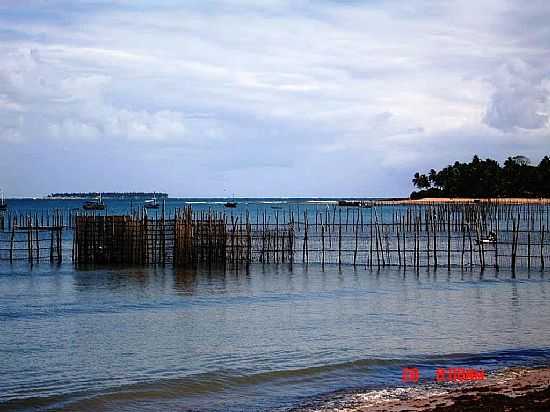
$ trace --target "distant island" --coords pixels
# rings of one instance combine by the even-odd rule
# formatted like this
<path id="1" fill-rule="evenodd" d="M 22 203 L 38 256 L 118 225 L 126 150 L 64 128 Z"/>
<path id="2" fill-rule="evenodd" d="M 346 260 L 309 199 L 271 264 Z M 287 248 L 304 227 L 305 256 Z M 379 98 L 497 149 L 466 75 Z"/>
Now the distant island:
<path id="1" fill-rule="evenodd" d="M 102 198 L 107 199 L 138 199 L 151 198 L 155 197 L 158 199 L 163 199 L 168 197 L 168 193 L 156 192 L 81 192 L 77 193 L 52 193 L 47 196 L 47 198 L 52 199 L 84 199 L 95 198 L 101 195 Z"/>
<path id="2" fill-rule="evenodd" d="M 525 156 L 519 156 L 509 157 L 502 166 L 497 161 L 490 159 L 481 160 L 476 154 L 470 163 L 455 162 L 439 171 L 431 169 L 428 174 L 415 173 L 411 183 L 420 190 L 411 192 L 410 199 L 455 197 L 474 198 L 550 198 L 550 158 L 546 155 L 537 166 L 531 165 L 531 161 Z"/>

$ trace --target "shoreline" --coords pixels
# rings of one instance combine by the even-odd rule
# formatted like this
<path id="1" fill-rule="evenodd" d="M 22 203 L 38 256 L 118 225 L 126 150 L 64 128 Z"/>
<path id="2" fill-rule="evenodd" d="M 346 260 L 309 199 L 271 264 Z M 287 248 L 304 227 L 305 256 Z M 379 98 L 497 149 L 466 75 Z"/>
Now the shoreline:
<path id="1" fill-rule="evenodd" d="M 531 204 L 538 205 L 542 204 L 543 205 L 550 204 L 550 198 L 463 198 L 446 197 L 442 198 L 426 198 L 411 200 L 413 199 L 391 199 L 378 201 L 375 203 L 382 205 L 410 205 L 443 204 L 476 204 L 480 203 L 487 204 L 510 205 L 527 205 Z"/>
<path id="2" fill-rule="evenodd" d="M 488 374 L 486 379 L 481 381 L 461 382 L 405 384 L 399 387 L 395 387 L 328 395 L 321 399 L 290 410 L 292 412 L 390 412 L 419 411 L 452 412 L 481 410 L 506 411 L 510 410 L 519 411 L 550 411 L 550 366 L 540 366 L 538 367 L 514 367 L 502 369 Z"/>
<path id="3" fill-rule="evenodd" d="M 467 204 L 486 203 L 504 205 L 550 204 L 550 198 L 477 198 L 455 197 L 439 197 L 441 198 L 430 197 L 419 199 L 412 199 L 404 197 L 370 197 L 358 198 L 352 197 L 330 198 L 267 198 L 261 197 L 259 198 L 235 198 L 239 201 L 248 201 L 253 200 L 262 203 L 270 203 L 274 201 L 282 203 L 311 204 L 336 204 L 340 201 L 359 201 L 381 206 L 388 205 L 413 205 L 436 204 Z M 74 200 L 82 201 L 96 198 L 87 196 L 75 197 L 61 197 L 38 196 L 34 197 L 14 197 L 6 198 L 6 201 L 37 200 L 55 201 Z M 173 201 L 202 201 L 206 203 L 218 201 L 224 201 L 231 198 L 208 197 L 202 198 L 188 197 L 159 197 L 157 198 Z M 147 199 L 147 196 L 137 197 L 119 197 L 103 196 L 103 200 L 118 200 L 122 201 Z"/>

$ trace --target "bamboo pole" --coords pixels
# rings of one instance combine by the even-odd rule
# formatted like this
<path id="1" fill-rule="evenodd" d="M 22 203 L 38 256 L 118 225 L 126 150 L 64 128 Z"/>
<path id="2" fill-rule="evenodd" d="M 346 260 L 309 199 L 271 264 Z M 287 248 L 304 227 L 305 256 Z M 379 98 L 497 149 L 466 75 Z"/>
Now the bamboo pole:
<path id="1" fill-rule="evenodd" d="M 359 212 L 357 215 L 357 219 L 355 227 L 355 246 L 353 260 L 353 265 L 355 268 L 356 264 L 358 251 L 358 247 L 359 225 Z"/>
<path id="2" fill-rule="evenodd" d="M 321 262 L 322 266 L 324 269 L 325 259 L 325 226 L 321 221 L 321 249 L 322 247 Z"/>
<path id="3" fill-rule="evenodd" d="M 451 222 L 450 217 L 451 219 L 450 211 L 451 210 L 447 209 L 447 262 L 448 270 L 450 270 L 451 266 L 451 226 L 450 228 Z"/>
<path id="4" fill-rule="evenodd" d="M 14 263 L 13 262 L 14 241 L 15 239 L 15 228 L 16 224 L 12 222 L 11 229 L 10 248 L 10 264 Z"/>
<path id="5" fill-rule="evenodd" d="M 369 228 L 370 232 L 369 243 L 369 267 L 371 267 L 372 269 L 373 263 L 373 247 L 372 243 L 373 239 L 373 208 L 371 208 L 370 213 L 370 217 Z"/>
<path id="6" fill-rule="evenodd" d="M 339 209 L 339 215 L 338 234 L 338 264 L 341 265 L 341 259 L 342 241 L 342 228 L 341 213 L 341 209 Z"/>
<path id="7" fill-rule="evenodd" d="M 544 254 L 543 252 L 545 232 L 545 225 L 542 225 L 540 233 L 540 268 L 541 272 L 543 272 L 545 267 Z"/>

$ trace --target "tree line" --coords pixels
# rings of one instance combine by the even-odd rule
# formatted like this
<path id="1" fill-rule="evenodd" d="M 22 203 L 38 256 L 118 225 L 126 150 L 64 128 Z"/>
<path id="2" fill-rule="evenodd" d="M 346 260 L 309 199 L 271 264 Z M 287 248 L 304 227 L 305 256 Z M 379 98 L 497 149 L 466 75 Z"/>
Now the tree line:
<path id="1" fill-rule="evenodd" d="M 425 197 L 474 197 L 478 198 L 501 197 L 550 197 L 550 158 L 545 155 L 538 165 L 532 165 L 530 160 L 524 156 L 515 156 L 507 158 L 502 167 L 498 161 L 488 158 L 483 161 L 476 154 L 470 163 L 455 162 L 439 171 L 432 169 L 427 174 L 415 173 L 411 183 L 420 190 L 411 192 L 410 199 L 417 199 Z"/>

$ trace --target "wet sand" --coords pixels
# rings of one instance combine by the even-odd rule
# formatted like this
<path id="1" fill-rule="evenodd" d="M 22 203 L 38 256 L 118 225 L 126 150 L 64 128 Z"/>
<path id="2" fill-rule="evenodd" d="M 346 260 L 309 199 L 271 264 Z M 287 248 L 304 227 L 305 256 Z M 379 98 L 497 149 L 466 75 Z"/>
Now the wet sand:
<path id="1" fill-rule="evenodd" d="M 550 411 L 550 366 L 539 368 L 509 368 L 487 376 L 483 381 L 455 383 L 434 384 L 410 384 L 397 388 L 367 391 L 359 393 L 338 394 L 294 410 L 296 412 L 379 412 L 386 411 L 390 412 L 421 411 L 451 412 L 466 411 Z"/>

